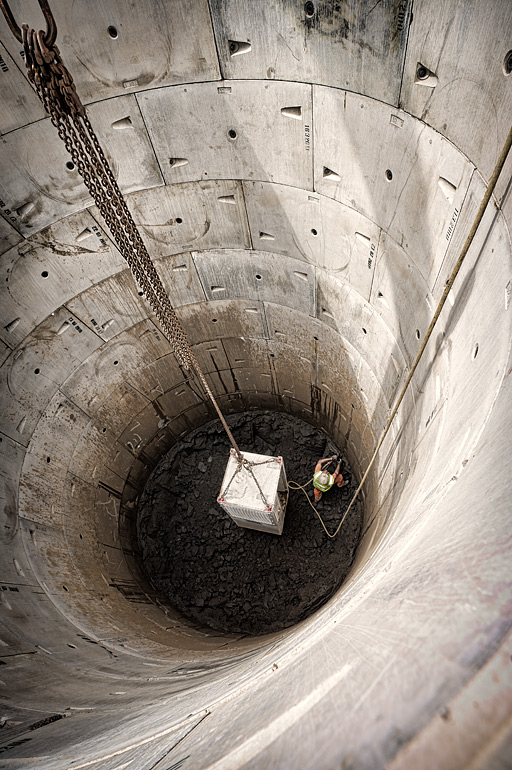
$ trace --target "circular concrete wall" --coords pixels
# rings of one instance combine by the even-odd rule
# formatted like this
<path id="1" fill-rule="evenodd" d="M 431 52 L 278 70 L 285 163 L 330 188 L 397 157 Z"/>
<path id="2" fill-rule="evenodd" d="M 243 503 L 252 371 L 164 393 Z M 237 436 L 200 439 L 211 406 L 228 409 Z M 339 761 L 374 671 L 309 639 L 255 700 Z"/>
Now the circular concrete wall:
<path id="1" fill-rule="evenodd" d="M 7 698 L 5 740 L 0 760 L 39 768 L 314 767 L 374 768 L 410 766 L 467 767 L 468 756 L 505 756 L 510 673 L 510 584 L 507 579 L 510 422 L 510 160 L 365 489 L 364 536 L 350 578 L 326 606 L 297 627 L 268 637 L 242 638 L 195 627 L 153 597 L 131 552 L 136 501 L 152 468 L 175 441 L 214 416 L 198 382 L 181 369 L 85 189 L 25 79 L 18 49 L 2 21 L 2 94 L 7 106 L 1 123 L 2 353 L 3 560 L 1 658 Z M 493 2 L 447 10 L 442 3 L 370 3 L 265 5 L 216 1 L 207 3 L 140 4 L 128 19 L 124 8 L 54 4 L 61 48 L 137 224 L 208 380 L 225 413 L 264 408 L 292 413 L 321 427 L 343 448 L 356 474 L 362 477 L 467 234 L 509 127 L 510 79 L 506 71 L 508 4 Z M 16 17 L 40 26 L 39 10 L 17 4 Z"/>

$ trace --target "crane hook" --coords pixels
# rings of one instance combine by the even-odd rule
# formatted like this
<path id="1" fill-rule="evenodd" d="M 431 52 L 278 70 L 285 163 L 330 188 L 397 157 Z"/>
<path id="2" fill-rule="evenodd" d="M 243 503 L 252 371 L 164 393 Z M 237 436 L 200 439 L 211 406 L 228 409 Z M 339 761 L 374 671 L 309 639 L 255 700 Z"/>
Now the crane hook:
<path id="1" fill-rule="evenodd" d="M 49 6 L 48 0 L 38 0 L 42 12 L 46 22 L 46 32 L 43 38 L 45 47 L 50 48 L 55 44 L 57 34 L 57 27 L 51 10 Z M 21 44 L 23 41 L 22 32 L 16 21 L 12 12 L 8 4 L 7 0 L 0 0 L 0 7 L 13 34 Z"/>

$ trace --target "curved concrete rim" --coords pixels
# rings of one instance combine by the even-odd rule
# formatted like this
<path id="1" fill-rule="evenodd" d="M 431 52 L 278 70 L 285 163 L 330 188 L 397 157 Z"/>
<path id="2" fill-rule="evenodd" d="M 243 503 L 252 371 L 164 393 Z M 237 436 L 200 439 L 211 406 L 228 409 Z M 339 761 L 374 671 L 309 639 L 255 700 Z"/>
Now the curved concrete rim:
<path id="1" fill-rule="evenodd" d="M 193 624 L 159 601 L 139 566 L 134 534 L 137 500 L 152 469 L 174 443 L 216 416 L 199 382 L 180 366 L 26 78 L 17 45 L 0 18 L 0 91 L 6 107 L 0 119 L 1 361 L 1 583 L 0 679 L 5 696 L 0 767 L 144 769 L 313 768 L 502 768 L 512 745 L 509 547 L 511 314 L 510 170 L 508 162 L 428 347 L 362 493 L 365 509 L 363 538 L 347 581 L 326 605 L 295 628 L 261 638 L 222 634 Z M 341 447 L 361 479 L 469 230 L 509 127 L 510 97 L 506 34 L 512 14 L 507 3 L 486 1 L 449 9 L 441 2 L 267 4 L 238 0 L 139 2 L 129 15 L 121 4 L 55 2 L 59 44 L 137 224 L 213 392 L 225 414 L 263 408 L 296 415 L 320 428 Z M 37 25 L 39 9 L 20 2 L 15 16 Z"/>

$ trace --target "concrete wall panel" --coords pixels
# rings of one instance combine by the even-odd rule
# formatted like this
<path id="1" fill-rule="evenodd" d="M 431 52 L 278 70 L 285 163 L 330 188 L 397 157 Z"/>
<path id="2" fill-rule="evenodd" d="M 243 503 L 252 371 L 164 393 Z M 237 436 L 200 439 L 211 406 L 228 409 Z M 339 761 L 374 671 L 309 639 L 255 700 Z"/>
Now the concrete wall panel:
<path id="1" fill-rule="evenodd" d="M 266 368 L 268 365 L 269 349 L 269 342 L 265 339 L 249 338 L 245 337 L 229 337 L 223 338 L 222 343 L 229 363 L 229 367 L 233 369 L 252 365 Z"/>
<path id="2" fill-rule="evenodd" d="M 198 404 L 200 398 L 197 392 L 197 384 L 193 382 L 192 383 L 182 382 L 165 393 L 158 398 L 157 402 L 162 412 L 163 418 L 173 418 L 188 410 L 191 407 Z"/>
<path id="3" fill-rule="evenodd" d="M 10 216 L 16 228 L 24 235 L 34 234 L 57 220 L 91 205 L 93 201 L 74 164 L 51 121 L 47 118 L 20 128 L 2 137 L 0 144 L 0 161 L 3 169 L 0 196 L 4 203 L 12 212 Z M 109 101 L 96 104 L 91 110 L 91 121 L 109 159 L 113 171 L 123 192 L 127 192 L 163 184 L 139 111 L 133 97 L 120 97 L 120 101 L 113 104 Z M 133 126 L 120 130 L 112 129 L 112 123 L 130 116 Z"/>
<path id="4" fill-rule="evenodd" d="M 18 485 L 26 449 L 5 435 L 1 435 L 0 448 L 0 454 L 2 461 L 0 476 L 0 539 L 3 544 L 9 544 L 15 537 L 18 530 Z"/>
<path id="5" fill-rule="evenodd" d="M 375 260 L 378 248 L 379 228 L 372 222 L 348 206 L 337 203 L 331 199 L 296 188 L 261 183 L 244 182 L 244 189 L 252 240 L 255 248 L 290 256 L 327 270 L 349 282 L 365 299 L 369 298 Z"/>
<path id="6" fill-rule="evenodd" d="M 512 271 L 511 264 L 511 241 L 510 228 L 505 221 L 502 214 L 496 210 L 496 203 L 492 200 L 487 209 L 481 226 L 475 235 L 471 250 L 474 264 L 478 264 L 482 261 L 490 260 L 494 271 L 501 277 L 502 285 L 498 291 L 501 296 L 498 304 L 506 304 L 506 288 Z M 446 256 L 433 285 L 433 297 L 438 301 L 441 297 L 445 284 L 453 269 L 471 228 L 481 203 L 486 187 L 484 180 L 479 175 L 475 173 L 464 205 L 450 233 L 450 241 Z M 453 306 L 457 292 L 466 289 L 466 284 L 457 282 L 450 297 L 449 302 Z"/>
<path id="7" fill-rule="evenodd" d="M 504 70 L 506 53 L 510 50 L 509 30 L 512 24 L 512 9 L 508 3 L 496 2 L 481 3 L 470 0 L 458 6 L 422 0 L 414 7 L 414 21 L 411 25 L 402 90 L 403 109 L 416 115 L 445 135 L 469 157 L 488 179 L 491 174 L 509 129 L 512 104 L 509 81 Z M 469 104 L 473 105 L 470 114 L 464 109 L 451 109 L 452 105 Z M 422 65 L 429 73 L 423 81 L 418 75 L 418 65 Z M 486 44 L 492 38 L 493 45 Z"/>
<path id="8" fill-rule="evenodd" d="M 383 391 L 390 394 L 395 391 L 397 379 L 402 373 L 405 367 L 405 359 L 397 341 L 389 327 L 382 320 L 372 305 L 363 302 L 359 294 L 346 285 L 341 283 L 324 271 L 318 271 L 317 275 L 318 285 L 317 289 L 319 316 L 324 325 L 338 332 L 343 340 L 347 340 L 350 346 L 344 354 L 349 357 L 354 354 L 349 348 L 354 348 L 379 379 Z M 352 364 L 355 372 L 359 367 L 358 356 Z"/>
<path id="9" fill-rule="evenodd" d="M 454 146 L 437 134 L 428 130 L 422 121 L 380 102 L 337 90 L 315 87 L 315 190 L 355 208 L 381 227 L 408 251 L 426 280 L 439 265 L 447 248 L 446 233 L 455 209 L 460 209 L 474 168 Z M 337 125 L 337 132 L 332 132 L 332 125 Z M 380 128 L 377 133 L 373 129 L 377 124 Z"/>
<path id="10" fill-rule="evenodd" d="M 298 355 L 302 355 L 312 361 L 316 356 L 316 343 L 322 330 L 322 324 L 315 319 L 307 316 L 302 319 L 305 323 L 297 323 L 299 312 L 290 308 L 271 303 L 265 303 L 265 312 L 269 333 L 269 340 L 295 346 Z"/>
<path id="11" fill-rule="evenodd" d="M 146 304 L 137 294 L 137 286 L 134 278 L 128 269 L 100 282 L 66 302 L 66 307 L 86 326 L 96 333 L 103 341 L 109 341 L 127 329 L 147 318 L 148 308 Z"/>
<path id="12" fill-rule="evenodd" d="M 157 412 L 152 404 L 148 404 L 144 409 L 132 418 L 125 429 L 121 434 L 119 438 L 119 443 L 130 451 L 136 457 L 142 450 L 147 441 L 156 433 L 159 428 L 159 424 L 162 419 L 161 415 Z"/>
<path id="13" fill-rule="evenodd" d="M 273 358 L 272 364 L 276 375 L 277 387 L 278 392 L 286 398 L 301 401 L 309 407 L 311 403 L 312 393 L 312 388 L 311 384 L 314 380 L 314 361 L 304 355 L 297 355 L 297 350 L 293 345 L 281 343 L 278 339 L 271 339 L 267 344 Z"/>
<path id="14" fill-rule="evenodd" d="M 133 463 L 133 455 L 116 441 L 111 432 L 107 430 L 103 434 L 103 428 L 99 430 L 96 424 L 88 423 L 75 443 L 69 463 L 68 470 L 73 477 L 95 486 L 101 483 L 116 491 L 120 494 Z"/>
<path id="15" fill-rule="evenodd" d="M 207 181 L 196 184 L 190 183 L 148 190 L 142 193 L 135 193 L 127 197 L 128 204 L 152 258 L 164 257 L 193 249 L 214 248 L 245 248 L 249 247 L 245 210 L 240 184 L 232 181 Z M 98 212 L 93 208 L 94 217 L 99 218 Z"/>
<path id="16" fill-rule="evenodd" d="M 278 297 L 280 303 L 300 309 L 304 312 L 308 307 L 310 316 L 315 314 L 315 277 L 313 269 L 306 268 L 302 262 L 271 253 L 246 251 L 217 250 L 199 253 L 194 252 L 193 257 L 207 298 L 211 300 L 232 298 L 253 299 L 261 301 L 276 301 Z M 236 269 L 232 269 L 235 262 Z"/>
<path id="17" fill-rule="evenodd" d="M 173 307 L 204 301 L 206 298 L 197 270 L 190 253 L 184 253 L 173 256 L 169 256 L 159 259 L 155 266 L 161 278 Z"/>
<path id="18" fill-rule="evenodd" d="M 240 337 L 266 337 L 266 331 L 265 316 L 262 303 L 243 300 L 218 300 L 208 303 L 203 303 L 199 305 L 191 305 L 180 308 L 178 314 L 181 322 L 187 334 L 190 344 L 194 345 L 200 342 L 233 336 L 233 331 L 240 329 Z"/>
<path id="19" fill-rule="evenodd" d="M 58 388 L 58 384 L 84 359 L 98 346 L 99 338 L 79 323 L 65 308 L 60 308 L 33 332 L 19 349 L 8 358 L 1 369 L 5 384 L 1 391 L 3 423 L 3 430 L 14 439 L 26 445 L 39 417 Z"/>
<path id="20" fill-rule="evenodd" d="M 377 313 L 383 319 L 400 346 L 403 359 L 412 363 L 428 328 L 435 309 L 434 302 L 427 285 L 421 273 L 406 251 L 383 232 L 381 242 L 381 250 L 377 262 L 372 290 L 371 302 Z"/>
<path id="21" fill-rule="evenodd" d="M 88 106 L 87 113 L 94 130 L 98 136 L 118 184 L 124 194 L 157 186 L 164 183 L 146 126 L 134 95 L 124 95 Z"/>
<path id="22" fill-rule="evenodd" d="M 78 211 L 91 204 L 91 199 L 76 169 L 69 169 L 65 166 L 71 159 L 50 120 L 47 118 L 34 124 L 30 124 L 2 137 L 0 145 L 0 161 L 3 171 L 0 186 L 0 197 L 11 211 L 16 220 L 13 224 L 24 235 L 30 235 L 37 232 L 74 211 Z M 43 146 L 45 151 L 40 153 Z"/>
<path id="23" fill-rule="evenodd" d="M 4 134 L 29 123 L 45 117 L 46 113 L 38 97 L 18 67 L 22 66 L 25 71 L 22 60 L 16 64 L 4 46 L 0 42 L 0 96 L 3 107 L 0 116 L 0 134 Z"/>
<path id="24" fill-rule="evenodd" d="M 19 488 L 19 513 L 23 518 L 49 526 L 55 526 L 63 512 L 61 499 L 64 479 L 76 442 L 89 421 L 88 417 L 58 392 L 49 404 L 34 432 L 24 461 Z"/>
<path id="25" fill-rule="evenodd" d="M 124 429 L 129 421 L 143 409 L 148 403 L 148 399 L 137 390 L 124 381 L 111 391 L 102 399 L 101 404 L 95 411 L 91 422 L 96 427 L 99 432 L 104 433 L 103 428 L 106 428 L 105 433 L 110 432 L 113 437 L 118 437 Z"/>
<path id="26" fill-rule="evenodd" d="M 194 13 L 190 15 L 188 4 L 182 0 L 173 3 L 172 8 L 164 4 L 155 4 L 149 0 L 140 3 L 127 14 L 125 3 L 115 0 L 107 8 L 99 2 L 76 3 L 72 5 L 56 0 L 51 4 L 59 32 L 58 44 L 65 62 L 73 75 L 78 92 L 83 102 L 87 103 L 141 89 L 174 83 L 218 79 L 218 67 L 207 2 L 200 0 L 194 3 Z M 22 0 L 13 6 L 18 23 L 26 22 L 37 30 L 44 26 L 39 6 L 27 0 Z M 0 20 L 0 33 L 2 42 L 23 70 L 22 48 L 11 34 L 2 16 Z"/>
<path id="27" fill-rule="evenodd" d="M 203 373 L 218 372 L 229 368 L 229 363 L 225 348 L 225 344 L 226 340 L 218 341 L 209 341 L 204 343 L 200 343 L 193 346 L 193 352 L 200 366 Z M 195 373 L 191 373 L 191 377 L 196 377 Z M 256 340 L 249 341 L 256 343 Z"/>
<path id="28" fill-rule="evenodd" d="M 1 327 L 0 336 L 13 348 L 36 326 L 65 302 L 76 295 L 78 288 L 85 290 L 98 281 L 122 269 L 125 264 L 120 255 L 108 240 L 102 229 L 98 227 L 88 212 L 79 212 L 46 229 L 21 245 L 14 247 L 3 255 L 0 265 L 2 280 Z M 33 295 L 40 297 L 37 304 L 33 302 Z M 98 332 L 98 328 L 93 326 L 94 331 Z"/>
<path id="29" fill-rule="evenodd" d="M 293 83 L 271 83 L 259 80 L 238 82 L 232 80 L 228 82 L 201 84 L 147 92 L 137 97 L 150 134 L 167 184 L 210 179 L 251 179 L 275 182 L 312 189 L 312 155 L 310 143 L 312 117 L 311 87 L 305 84 Z"/>
<path id="30" fill-rule="evenodd" d="M 378 9 L 370 2 L 348 2 L 343 5 L 331 4 L 319 4 L 309 8 L 297 0 L 273 7 L 252 3 L 248 0 L 242 2 L 214 0 L 212 7 L 214 26 L 222 72 L 226 78 L 250 77 L 304 80 L 365 92 L 393 103 L 398 99 L 398 84 L 403 64 L 410 10 L 408 3 L 388 2 L 380 3 Z"/>
<path id="31" fill-rule="evenodd" d="M 23 240 L 21 236 L 4 216 L 0 216 L 0 255 Z M 5 211 L 4 202 L 2 200 L 1 207 L 2 215 Z M 5 213 L 5 217 L 9 218 L 12 213 L 7 207 L 9 214 Z"/>

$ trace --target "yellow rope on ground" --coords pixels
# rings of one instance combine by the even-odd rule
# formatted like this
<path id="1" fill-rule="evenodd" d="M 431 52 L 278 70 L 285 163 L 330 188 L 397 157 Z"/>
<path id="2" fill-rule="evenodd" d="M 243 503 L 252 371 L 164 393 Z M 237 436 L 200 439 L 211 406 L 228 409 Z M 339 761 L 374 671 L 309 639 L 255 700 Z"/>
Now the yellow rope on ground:
<path id="1" fill-rule="evenodd" d="M 305 485 L 301 485 L 296 482 L 292 481 L 288 481 L 288 488 L 292 490 L 297 490 L 299 489 L 303 491 L 310 506 L 313 510 L 318 518 L 325 532 L 329 538 L 333 539 L 338 533 L 342 526 L 347 515 L 349 511 L 347 510 L 344 515 L 334 533 L 330 534 L 325 526 L 324 522 L 319 513 L 311 501 L 307 492 L 306 491 L 306 487 L 312 482 L 314 477 L 312 477 Z"/>

